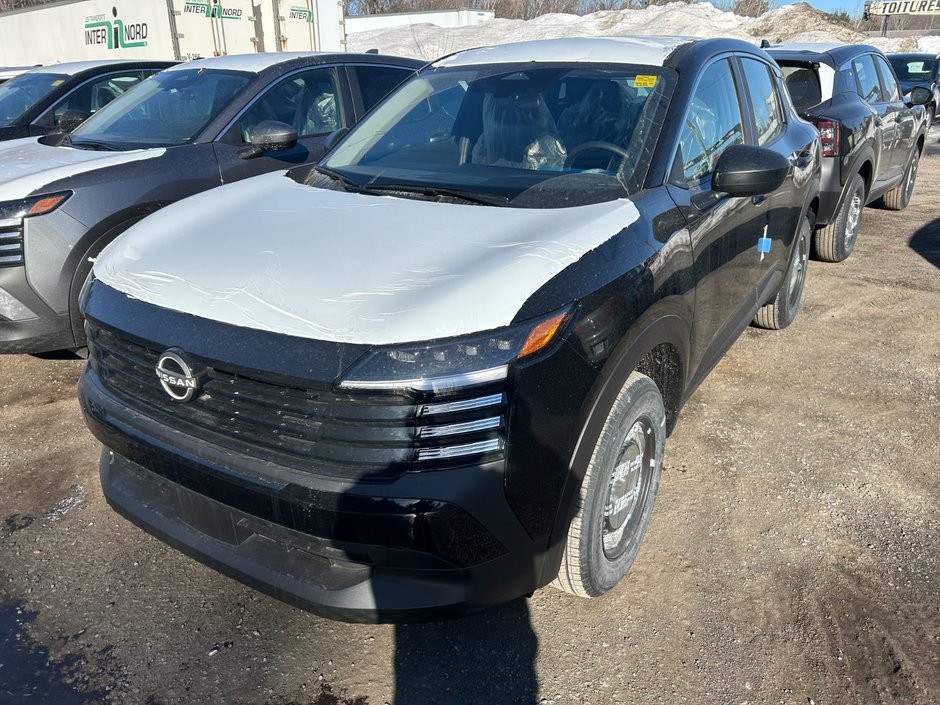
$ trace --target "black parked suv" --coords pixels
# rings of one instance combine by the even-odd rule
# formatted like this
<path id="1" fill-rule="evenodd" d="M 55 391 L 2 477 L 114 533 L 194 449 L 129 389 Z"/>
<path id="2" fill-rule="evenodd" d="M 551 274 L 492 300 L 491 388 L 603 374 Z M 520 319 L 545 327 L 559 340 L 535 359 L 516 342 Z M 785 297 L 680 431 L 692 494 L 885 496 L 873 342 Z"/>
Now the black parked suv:
<path id="1" fill-rule="evenodd" d="M 18 75 L 0 85 L 0 140 L 5 140 L 44 135 L 59 129 L 70 130 L 142 80 L 176 62 L 169 61 L 94 60 L 59 64 L 35 68 Z"/>
<path id="2" fill-rule="evenodd" d="M 546 40 L 466 51 L 435 62 L 392 94 L 335 146 L 323 164 L 262 176 L 196 196 L 147 218 L 103 251 L 82 297 L 91 354 L 78 391 L 89 428 L 105 445 L 100 468 L 105 497 L 118 512 L 174 546 L 270 594 L 326 615 L 350 620 L 401 620 L 434 617 L 508 601 L 552 582 L 575 595 L 596 596 L 612 588 L 632 564 L 647 526 L 662 468 L 665 441 L 683 404 L 749 322 L 781 329 L 796 316 L 804 284 L 820 171 L 818 133 L 794 113 L 779 69 L 765 53 L 742 41 L 640 38 Z"/>
<path id="3" fill-rule="evenodd" d="M 931 92 L 930 102 L 925 106 L 928 126 L 932 123 L 937 114 L 937 107 L 940 103 L 940 55 L 928 53 L 890 53 L 887 57 L 899 81 L 901 89 L 904 94 L 910 93 L 917 87 L 925 88 Z"/>
<path id="4" fill-rule="evenodd" d="M 847 258 L 855 246 L 865 205 L 881 198 L 888 209 L 899 210 L 906 208 L 914 189 L 919 160 L 925 140 L 926 124 L 923 105 L 930 97 L 920 89 L 909 95 L 903 95 L 891 67 L 883 54 L 874 47 L 863 45 L 810 45 L 778 45 L 766 49 L 782 68 L 791 97 L 800 115 L 816 125 L 820 132 L 823 152 L 822 182 L 817 227 L 813 240 L 815 257 L 824 261 L 838 262 Z"/>
<path id="5" fill-rule="evenodd" d="M 115 237 L 145 216 L 170 203 L 221 184 L 321 158 L 328 135 L 351 125 L 393 88 L 414 73 L 425 62 L 370 54 L 263 53 L 240 56 L 231 55 L 179 64 L 151 78 L 97 112 L 71 133 L 0 143 L 0 353 L 34 353 L 84 347 L 84 334 L 77 297 L 90 271 L 92 259 Z"/>

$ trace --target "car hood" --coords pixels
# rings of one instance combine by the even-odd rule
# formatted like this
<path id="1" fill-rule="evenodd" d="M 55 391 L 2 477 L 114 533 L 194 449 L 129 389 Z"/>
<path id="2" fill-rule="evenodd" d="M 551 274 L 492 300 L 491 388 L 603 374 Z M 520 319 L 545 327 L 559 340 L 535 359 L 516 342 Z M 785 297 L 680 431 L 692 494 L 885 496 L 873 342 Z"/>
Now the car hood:
<path id="1" fill-rule="evenodd" d="M 162 148 L 115 152 L 76 149 L 64 146 L 54 147 L 40 143 L 38 138 L 27 138 L 0 143 L 0 202 L 23 198 L 51 183 L 92 170 L 160 156 L 166 151 Z"/>
<path id="2" fill-rule="evenodd" d="M 443 203 L 323 190 L 299 184 L 277 172 L 214 189 L 163 209 L 139 223 L 103 251 L 93 268 L 96 278 L 131 297 L 169 309 L 238 326 L 327 341 L 363 344 L 387 344 L 450 337 L 509 325 L 526 300 L 550 278 L 640 218 L 635 205 L 628 199 L 564 209 L 524 209 Z"/>

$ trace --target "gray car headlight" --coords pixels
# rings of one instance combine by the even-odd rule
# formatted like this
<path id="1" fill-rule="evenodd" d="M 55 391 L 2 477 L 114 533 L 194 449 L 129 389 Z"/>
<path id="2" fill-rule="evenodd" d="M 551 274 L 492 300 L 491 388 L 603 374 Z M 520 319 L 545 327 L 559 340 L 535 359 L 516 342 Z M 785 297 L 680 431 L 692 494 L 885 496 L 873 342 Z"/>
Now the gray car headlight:
<path id="1" fill-rule="evenodd" d="M 340 379 L 339 388 L 348 390 L 405 391 L 427 393 L 436 393 L 494 382 L 506 378 L 510 362 L 534 355 L 549 346 L 567 321 L 570 308 L 550 316 L 507 327 L 473 335 L 436 342 L 377 347 L 358 360 Z"/>

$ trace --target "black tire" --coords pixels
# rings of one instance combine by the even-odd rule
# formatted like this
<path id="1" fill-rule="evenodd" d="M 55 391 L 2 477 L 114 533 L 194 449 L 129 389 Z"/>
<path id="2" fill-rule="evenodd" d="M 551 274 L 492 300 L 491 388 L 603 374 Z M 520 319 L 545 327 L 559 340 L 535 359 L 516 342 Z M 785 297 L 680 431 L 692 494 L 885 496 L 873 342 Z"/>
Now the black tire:
<path id="1" fill-rule="evenodd" d="M 772 301 L 761 307 L 754 318 L 754 324 L 761 328 L 779 330 L 788 326 L 795 318 L 799 308 L 805 284 L 812 228 L 808 219 L 804 218 L 802 222 L 793 246 L 790 259 L 783 283 Z"/>
<path id="2" fill-rule="evenodd" d="M 815 231 L 813 238 L 813 250 L 814 258 L 826 262 L 841 262 L 848 258 L 854 248 L 861 222 L 866 200 L 866 188 L 864 179 L 857 173 L 849 183 L 842 205 L 836 218 L 833 222 Z"/>
<path id="3" fill-rule="evenodd" d="M 553 585 L 559 589 L 579 597 L 597 597 L 613 588 L 623 577 L 634 562 L 649 522 L 661 474 L 665 440 L 665 411 L 660 391 L 650 377 L 633 371 L 615 400 L 596 444 L 580 490 L 577 511 L 570 525 L 559 573 Z"/>
<path id="4" fill-rule="evenodd" d="M 887 209 L 897 211 L 904 210 L 908 205 L 914 189 L 919 164 L 920 154 L 920 148 L 915 147 L 901 181 L 898 186 L 887 193 L 883 199 L 884 204 Z"/>
<path id="5" fill-rule="evenodd" d="M 84 318 L 81 313 L 79 303 L 79 296 L 84 285 L 91 276 L 93 265 L 90 256 L 85 255 L 77 269 L 70 287 L 69 312 L 74 342 L 74 347 L 70 349 L 81 358 L 87 357 L 87 344 L 84 328 Z"/>

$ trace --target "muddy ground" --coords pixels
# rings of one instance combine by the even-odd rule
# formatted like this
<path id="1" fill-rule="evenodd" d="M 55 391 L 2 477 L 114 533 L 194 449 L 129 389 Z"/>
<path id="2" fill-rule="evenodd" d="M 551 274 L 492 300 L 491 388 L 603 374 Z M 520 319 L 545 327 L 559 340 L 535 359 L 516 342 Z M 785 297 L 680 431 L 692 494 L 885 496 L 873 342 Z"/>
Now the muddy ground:
<path id="1" fill-rule="evenodd" d="M 396 627 L 351 625 L 323 620 L 265 597 L 192 561 L 131 526 L 105 506 L 97 480 L 98 445 L 85 430 L 73 392 L 82 362 L 7 355 L 0 362 L 0 704 L 217 703 L 288 705 L 495 703 L 832 704 L 940 704 L 940 147 L 934 130 L 912 205 L 903 214 L 868 208 L 856 252 L 844 265 L 812 264 L 802 311 L 793 326 L 779 333 L 748 329 L 691 400 L 667 446 L 666 467 L 650 533 L 631 574 L 603 600 L 582 601 L 545 588 L 531 599 L 451 623 Z"/>

